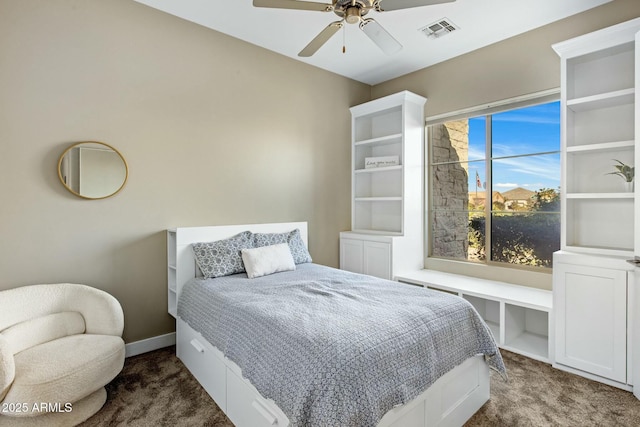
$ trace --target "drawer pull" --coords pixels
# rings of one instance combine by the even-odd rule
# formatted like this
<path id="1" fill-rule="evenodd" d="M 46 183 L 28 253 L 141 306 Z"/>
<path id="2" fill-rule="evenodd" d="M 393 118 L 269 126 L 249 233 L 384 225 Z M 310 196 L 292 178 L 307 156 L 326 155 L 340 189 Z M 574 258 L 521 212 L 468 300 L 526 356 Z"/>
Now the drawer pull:
<path id="1" fill-rule="evenodd" d="M 190 344 L 200 353 L 204 353 L 205 349 L 200 342 L 195 339 L 191 339 Z"/>
<path id="2" fill-rule="evenodd" d="M 263 404 L 256 400 L 255 399 L 252 403 L 253 408 L 257 410 L 267 421 L 270 425 L 276 425 L 277 423 L 277 418 L 266 408 L 265 408 Z"/>

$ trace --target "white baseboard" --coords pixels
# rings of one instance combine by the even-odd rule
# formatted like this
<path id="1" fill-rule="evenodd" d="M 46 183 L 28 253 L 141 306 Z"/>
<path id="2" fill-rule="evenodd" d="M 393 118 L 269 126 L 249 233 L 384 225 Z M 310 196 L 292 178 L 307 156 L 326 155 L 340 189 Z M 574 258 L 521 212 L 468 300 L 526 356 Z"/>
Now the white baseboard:
<path id="1" fill-rule="evenodd" d="M 176 343 L 176 332 L 171 333 L 129 343 L 125 345 L 125 350 L 126 352 L 125 357 L 129 357 L 134 356 L 155 350 L 173 345 Z"/>

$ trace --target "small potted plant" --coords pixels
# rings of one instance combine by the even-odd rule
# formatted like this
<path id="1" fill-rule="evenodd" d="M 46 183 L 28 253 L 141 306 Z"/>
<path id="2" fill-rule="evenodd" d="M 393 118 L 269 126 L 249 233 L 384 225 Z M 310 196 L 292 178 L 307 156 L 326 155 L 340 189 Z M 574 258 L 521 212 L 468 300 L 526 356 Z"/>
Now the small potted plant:
<path id="1" fill-rule="evenodd" d="M 612 159 L 618 163 L 618 165 L 614 165 L 616 171 L 608 173 L 609 174 L 617 175 L 623 178 L 627 187 L 627 191 L 633 191 L 633 184 L 635 167 L 627 165 L 620 161 L 615 159 Z"/>

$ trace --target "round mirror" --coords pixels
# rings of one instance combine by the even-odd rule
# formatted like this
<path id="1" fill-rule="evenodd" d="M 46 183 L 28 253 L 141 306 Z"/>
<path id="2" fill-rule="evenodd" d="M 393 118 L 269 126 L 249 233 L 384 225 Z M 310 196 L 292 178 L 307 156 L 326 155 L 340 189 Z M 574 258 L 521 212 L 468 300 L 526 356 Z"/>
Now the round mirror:
<path id="1" fill-rule="evenodd" d="M 128 167 L 124 158 L 115 148 L 101 142 L 88 141 L 77 143 L 67 148 L 61 156 L 58 163 L 58 175 L 67 190 L 80 197 L 88 199 L 100 199 L 112 196 L 122 189 L 127 181 L 128 173 Z"/>

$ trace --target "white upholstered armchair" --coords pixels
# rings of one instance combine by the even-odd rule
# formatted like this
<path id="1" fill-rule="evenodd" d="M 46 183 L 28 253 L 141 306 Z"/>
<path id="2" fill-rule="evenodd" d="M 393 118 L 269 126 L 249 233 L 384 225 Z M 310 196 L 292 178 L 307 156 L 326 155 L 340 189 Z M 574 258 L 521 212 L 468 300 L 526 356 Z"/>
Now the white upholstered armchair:
<path id="1" fill-rule="evenodd" d="M 20 287 L 0 292 L 0 426 L 72 426 L 84 421 L 100 409 L 106 401 L 106 391 L 104 386 L 120 372 L 124 364 L 125 348 L 122 338 L 124 319 L 122 309 L 118 301 L 108 293 L 88 286 L 76 284 L 45 284 Z"/>

